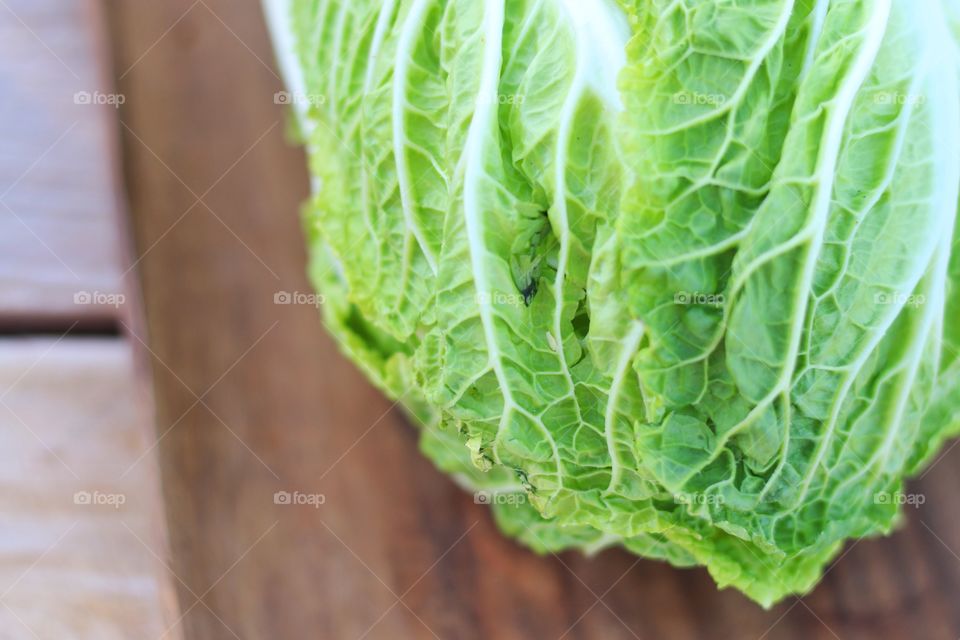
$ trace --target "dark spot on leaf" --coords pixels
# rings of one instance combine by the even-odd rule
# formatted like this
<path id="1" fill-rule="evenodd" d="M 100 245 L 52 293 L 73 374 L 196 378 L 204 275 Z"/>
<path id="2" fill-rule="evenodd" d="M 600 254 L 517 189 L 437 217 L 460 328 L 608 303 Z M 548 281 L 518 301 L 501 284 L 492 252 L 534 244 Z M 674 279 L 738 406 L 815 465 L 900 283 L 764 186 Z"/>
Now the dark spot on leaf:
<path id="1" fill-rule="evenodd" d="M 538 289 L 538 281 L 535 279 L 531 279 L 527 285 L 520 290 L 524 300 L 525 305 L 529 307 Z"/>

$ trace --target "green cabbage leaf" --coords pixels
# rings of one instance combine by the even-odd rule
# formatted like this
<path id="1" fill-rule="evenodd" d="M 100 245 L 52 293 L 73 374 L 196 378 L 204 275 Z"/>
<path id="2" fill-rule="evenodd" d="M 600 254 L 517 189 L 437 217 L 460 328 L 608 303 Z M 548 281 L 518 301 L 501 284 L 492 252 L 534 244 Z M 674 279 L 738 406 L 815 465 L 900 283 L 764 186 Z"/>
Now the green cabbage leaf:
<path id="1" fill-rule="evenodd" d="M 928 464 L 944 440 L 960 432 L 960 236 L 957 226 L 960 175 L 959 2 L 948 0 L 266 0 L 314 181 L 306 216 L 313 282 L 325 296 L 324 321 L 351 358 L 422 426 L 422 449 L 437 465 L 491 504 L 501 528 L 540 552 L 619 546 L 681 566 L 705 565 L 720 586 L 732 585 L 763 605 L 810 590 L 847 539 L 890 532 L 901 515 L 905 479 Z"/>

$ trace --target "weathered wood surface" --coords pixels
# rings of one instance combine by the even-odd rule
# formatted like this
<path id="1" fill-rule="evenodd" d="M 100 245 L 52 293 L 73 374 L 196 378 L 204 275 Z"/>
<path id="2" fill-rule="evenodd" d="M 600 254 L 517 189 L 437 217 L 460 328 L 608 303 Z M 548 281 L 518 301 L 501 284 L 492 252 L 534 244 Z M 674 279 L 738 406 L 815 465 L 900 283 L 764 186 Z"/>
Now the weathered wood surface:
<path id="1" fill-rule="evenodd" d="M 122 288 L 124 265 L 122 207 L 119 181 L 116 109 L 97 103 L 113 92 L 102 4 L 94 0 L 1 0 L 0 9 L 0 437 L 0 639 L 48 639 L 107 640 L 159 638 L 177 618 L 172 576 L 166 568 L 167 546 L 155 456 L 149 388 L 135 371 L 130 343 L 114 335 L 121 322 L 131 323 L 134 297 Z M 178 626 L 164 637 L 180 638 Z M 99 332 L 111 335 L 79 337 Z"/>
<path id="2" fill-rule="evenodd" d="M 0 639 L 11 639 L 146 640 L 157 638 L 173 623 L 175 603 L 163 559 L 165 551 L 156 461 L 148 452 L 153 442 L 144 426 L 149 420 L 146 389 L 136 387 L 130 346 L 118 339 L 5 338 L 0 341 L 0 537 Z"/>
<path id="3" fill-rule="evenodd" d="M 84 325 L 103 326 L 117 313 L 111 297 L 121 292 L 121 273 L 115 143 L 116 109 L 105 103 L 112 92 L 100 4 L 94 0 L 4 0 L 0 5 L 0 327 L 33 328 L 79 321 Z"/>
<path id="4" fill-rule="evenodd" d="M 121 109 L 128 181 L 142 270 L 158 403 L 158 433 L 173 551 L 187 638 L 459 638 L 830 639 L 954 639 L 960 635 L 960 448 L 951 451 L 914 489 L 927 497 L 923 507 L 909 510 L 906 528 L 893 539 L 854 543 L 811 596 L 764 611 L 732 591 L 719 592 L 703 570 L 677 570 L 614 550 L 589 559 L 576 554 L 539 558 L 499 535 L 484 508 L 475 504 L 418 454 L 415 433 L 393 406 L 369 387 L 321 330 L 313 307 L 273 305 L 275 292 L 307 291 L 298 207 L 308 190 L 302 155 L 283 140 L 282 110 L 272 103 L 281 82 L 270 69 L 271 53 L 257 3 L 226 0 L 114 0 L 110 6 L 120 88 L 129 100 Z M 319 507 L 274 504 L 277 491 L 325 495 Z"/>

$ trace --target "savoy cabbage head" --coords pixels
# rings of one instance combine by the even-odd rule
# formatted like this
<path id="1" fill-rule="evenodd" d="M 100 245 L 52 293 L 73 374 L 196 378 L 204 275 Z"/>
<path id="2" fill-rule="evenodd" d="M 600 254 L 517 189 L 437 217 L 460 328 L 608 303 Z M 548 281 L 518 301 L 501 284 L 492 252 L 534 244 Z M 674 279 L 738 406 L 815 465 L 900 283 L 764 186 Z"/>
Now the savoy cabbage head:
<path id="1" fill-rule="evenodd" d="M 270 15 L 316 183 L 307 216 L 313 279 L 326 296 L 325 321 L 353 360 L 422 424 L 422 449 L 442 468 L 490 497 L 501 528 L 539 551 L 619 546 L 682 566 L 705 565 L 720 585 L 733 585 L 764 605 L 811 588 L 847 538 L 888 532 L 897 522 L 904 479 L 930 460 L 944 439 L 960 431 L 960 241 L 956 225 L 960 179 L 960 94 L 957 89 L 959 0 L 267 0 Z"/>

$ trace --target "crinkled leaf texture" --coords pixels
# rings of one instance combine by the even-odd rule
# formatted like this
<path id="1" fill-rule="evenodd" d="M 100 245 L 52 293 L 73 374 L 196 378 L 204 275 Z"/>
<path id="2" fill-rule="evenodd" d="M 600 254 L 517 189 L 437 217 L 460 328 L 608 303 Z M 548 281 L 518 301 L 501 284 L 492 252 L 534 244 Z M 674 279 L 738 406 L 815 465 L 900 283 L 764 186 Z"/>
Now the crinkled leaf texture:
<path id="1" fill-rule="evenodd" d="M 887 532 L 897 523 L 904 478 L 922 468 L 960 427 L 960 242 L 957 230 L 960 133 L 955 0 L 267 0 L 309 155 L 316 191 L 306 215 L 315 285 L 326 295 L 325 321 L 352 359 L 423 426 L 422 449 L 463 484 L 509 497 L 493 506 L 502 528 L 539 551 L 618 545 L 681 566 L 704 565 L 721 586 L 732 585 L 764 605 L 812 587 L 846 539 Z"/>

